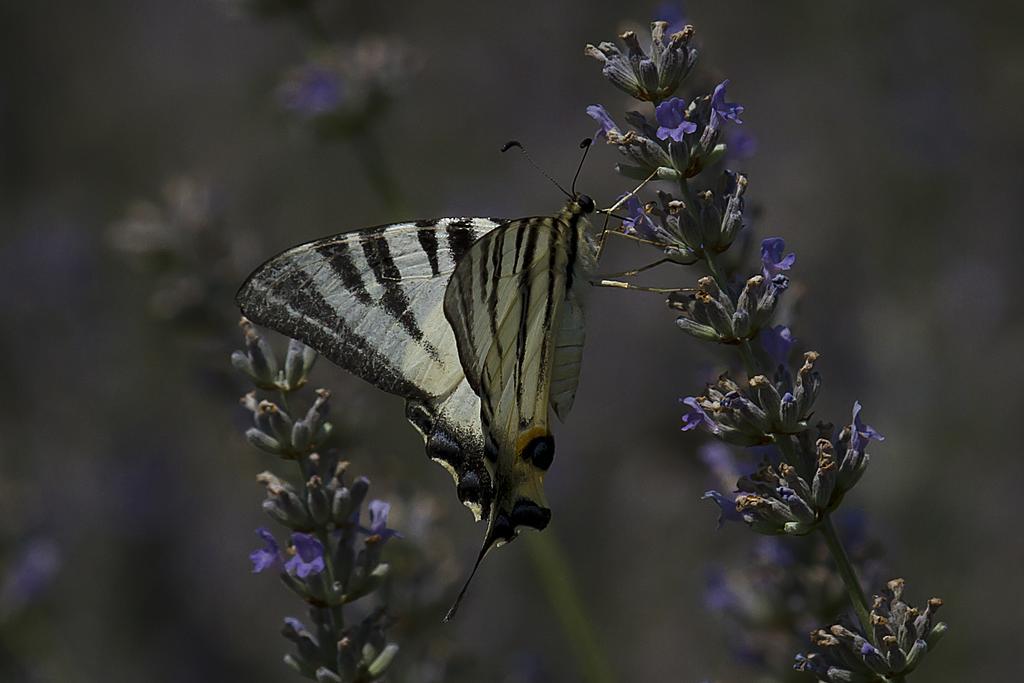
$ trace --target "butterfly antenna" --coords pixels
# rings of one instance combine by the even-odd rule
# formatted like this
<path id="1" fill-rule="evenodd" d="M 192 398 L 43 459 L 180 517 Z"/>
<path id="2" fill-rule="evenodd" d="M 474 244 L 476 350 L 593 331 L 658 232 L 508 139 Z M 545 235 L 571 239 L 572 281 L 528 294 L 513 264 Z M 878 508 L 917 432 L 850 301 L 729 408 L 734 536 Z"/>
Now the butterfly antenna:
<path id="1" fill-rule="evenodd" d="M 513 140 L 504 144 L 501 149 L 501 153 L 513 148 L 518 148 L 526 157 L 531 165 L 551 182 L 570 199 L 574 197 L 574 195 L 565 190 L 552 176 L 545 171 L 537 164 L 519 141 Z"/>
<path id="2" fill-rule="evenodd" d="M 584 151 L 573 179 L 571 187 L 572 196 L 575 197 L 576 193 L 575 187 L 576 183 L 593 142 L 592 138 L 586 138 L 581 141 L 580 146 Z"/>

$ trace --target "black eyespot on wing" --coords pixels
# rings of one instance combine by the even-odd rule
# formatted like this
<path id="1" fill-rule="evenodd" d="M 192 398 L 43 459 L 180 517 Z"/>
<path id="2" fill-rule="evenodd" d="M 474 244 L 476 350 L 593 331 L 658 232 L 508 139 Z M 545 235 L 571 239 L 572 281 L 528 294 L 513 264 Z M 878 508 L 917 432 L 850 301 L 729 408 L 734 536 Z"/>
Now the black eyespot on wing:
<path id="1" fill-rule="evenodd" d="M 462 475 L 457 486 L 457 494 L 460 500 L 464 502 L 480 503 L 483 495 L 483 486 L 479 475 L 473 471 L 468 471 Z"/>
<path id="2" fill-rule="evenodd" d="M 532 463 L 540 469 L 545 471 L 552 465 L 555 449 L 554 438 L 550 435 L 536 437 L 530 441 L 520 454 L 523 459 Z"/>
<path id="3" fill-rule="evenodd" d="M 549 524 L 551 517 L 551 512 L 549 508 L 544 508 L 527 499 L 521 499 L 516 502 L 511 515 L 511 522 L 513 526 L 527 526 L 539 530 L 543 530 Z"/>
<path id="4" fill-rule="evenodd" d="M 494 520 L 490 536 L 492 541 L 502 540 L 508 543 L 515 538 L 515 525 L 508 515 L 502 512 L 497 515 Z"/>

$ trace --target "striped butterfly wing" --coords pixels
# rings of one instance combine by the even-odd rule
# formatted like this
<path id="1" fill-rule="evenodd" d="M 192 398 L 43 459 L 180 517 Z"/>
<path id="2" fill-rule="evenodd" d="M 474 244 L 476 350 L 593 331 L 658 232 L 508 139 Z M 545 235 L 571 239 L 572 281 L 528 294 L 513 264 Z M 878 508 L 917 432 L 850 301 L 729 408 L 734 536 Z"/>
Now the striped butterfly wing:
<path id="1" fill-rule="evenodd" d="M 505 223 L 499 219 L 464 218 L 386 225 L 325 238 L 287 250 L 258 268 L 240 288 L 236 300 L 244 314 L 254 322 L 305 342 L 333 362 L 386 391 L 407 399 L 407 416 L 425 438 L 427 454 L 453 474 L 460 500 L 472 510 L 477 519 L 486 518 L 492 506 L 492 478 L 483 457 L 485 441 L 480 422 L 480 400 L 464 373 L 453 332 L 443 310 L 444 294 L 454 270 L 479 239 Z"/>
<path id="2" fill-rule="evenodd" d="M 548 427 L 549 406 L 563 419 L 571 406 L 578 378 L 583 338 L 583 311 L 575 287 L 585 280 L 595 257 L 593 245 L 585 233 L 587 222 L 578 204 L 572 201 L 558 216 L 514 220 L 482 237 L 458 264 L 445 293 L 444 312 L 452 327 L 467 380 L 479 397 L 486 456 L 494 477 L 493 507 L 478 563 L 491 547 L 514 539 L 518 525 L 542 530 L 551 518 L 543 490 L 543 477 L 554 456 L 554 442 Z"/>

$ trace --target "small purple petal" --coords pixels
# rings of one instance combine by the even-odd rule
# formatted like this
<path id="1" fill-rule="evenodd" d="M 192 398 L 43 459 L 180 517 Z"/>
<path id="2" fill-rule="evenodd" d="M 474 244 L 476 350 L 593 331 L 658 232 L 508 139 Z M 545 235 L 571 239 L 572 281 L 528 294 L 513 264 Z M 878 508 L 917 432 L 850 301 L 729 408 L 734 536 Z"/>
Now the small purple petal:
<path id="1" fill-rule="evenodd" d="M 291 541 L 296 553 L 284 564 L 286 571 L 301 578 L 305 578 L 312 574 L 318 574 L 324 570 L 324 545 L 312 535 L 297 532 L 292 534 Z"/>
<path id="2" fill-rule="evenodd" d="M 863 423 L 860 418 L 860 414 L 862 407 L 859 401 L 855 401 L 852 413 L 852 433 L 850 441 L 850 448 L 858 453 L 863 453 L 867 446 L 867 442 L 870 440 L 884 441 L 884 437 L 872 427 Z"/>
<path id="3" fill-rule="evenodd" d="M 717 86 L 713 92 L 711 105 L 712 109 L 710 126 L 713 130 L 717 130 L 720 126 L 723 120 L 729 120 L 741 125 L 742 123 L 738 116 L 744 111 L 744 107 L 736 103 L 727 102 L 725 99 L 725 90 L 729 83 L 729 80 L 725 80 Z"/>
<path id="4" fill-rule="evenodd" d="M 274 537 L 268 529 L 262 527 L 256 530 L 257 535 L 264 541 L 264 547 L 253 551 L 249 556 L 253 564 L 252 573 L 259 573 L 271 567 L 278 562 L 280 555 L 279 547 Z"/>
<path id="5" fill-rule="evenodd" d="M 702 424 L 706 426 L 712 433 L 717 434 L 719 430 L 717 425 L 710 418 L 703 409 L 695 397 L 687 397 L 681 400 L 690 410 L 682 415 L 683 424 L 682 431 L 688 431 L 693 430 Z"/>
<path id="6" fill-rule="evenodd" d="M 627 234 L 634 234 L 644 239 L 655 241 L 662 241 L 665 237 L 664 232 L 658 227 L 647 213 L 639 200 L 636 196 L 631 196 L 626 202 L 624 206 L 627 212 L 627 217 L 623 219 L 622 224 Z"/>
<path id="7" fill-rule="evenodd" d="M 781 365 L 785 365 L 788 361 L 789 357 L 794 341 L 792 334 L 789 328 L 783 325 L 779 325 L 772 328 L 762 329 L 759 335 L 761 346 L 764 350 L 774 362 L 776 366 Z"/>
<path id="8" fill-rule="evenodd" d="M 772 280 L 783 271 L 789 270 L 795 262 L 795 253 L 790 253 L 784 256 L 785 242 L 782 238 L 773 237 L 762 240 L 761 251 L 761 258 L 763 269 L 763 273 L 766 279 Z"/>
<path id="9" fill-rule="evenodd" d="M 370 516 L 370 528 L 360 527 L 360 531 L 366 534 L 379 536 L 385 540 L 392 537 L 402 537 L 396 530 L 387 527 L 387 520 L 391 505 L 384 501 L 375 499 L 369 503 L 368 507 Z"/>
<path id="10" fill-rule="evenodd" d="M 682 141 L 685 134 L 692 133 L 697 129 L 696 123 L 689 121 L 685 118 L 686 104 L 684 100 L 676 97 L 672 97 L 656 106 L 656 117 L 659 127 L 656 134 L 658 138 L 662 140 L 671 139 L 677 142 Z"/>
<path id="11" fill-rule="evenodd" d="M 594 137 L 600 139 L 607 139 L 607 133 L 612 132 L 619 133 L 619 129 L 605 108 L 601 105 L 591 105 L 586 108 L 586 113 L 598 122 L 601 127 L 595 134 Z"/>
<path id="12" fill-rule="evenodd" d="M 725 521 L 742 521 L 742 517 L 736 509 L 736 502 L 734 497 L 728 496 L 716 490 L 710 490 L 705 492 L 701 499 L 710 499 L 717 504 L 720 510 L 720 514 L 718 520 L 719 529 Z"/>

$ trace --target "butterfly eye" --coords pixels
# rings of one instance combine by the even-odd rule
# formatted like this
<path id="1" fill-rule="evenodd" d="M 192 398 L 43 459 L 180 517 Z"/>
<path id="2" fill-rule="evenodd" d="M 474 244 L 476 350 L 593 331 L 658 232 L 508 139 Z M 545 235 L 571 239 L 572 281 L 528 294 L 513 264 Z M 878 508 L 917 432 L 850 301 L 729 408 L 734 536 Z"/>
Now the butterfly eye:
<path id="1" fill-rule="evenodd" d="M 576 200 L 581 210 L 587 214 L 592 213 L 595 209 L 595 205 L 593 200 L 589 196 L 581 194 L 577 198 Z"/>

